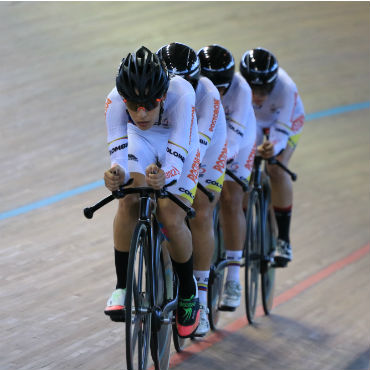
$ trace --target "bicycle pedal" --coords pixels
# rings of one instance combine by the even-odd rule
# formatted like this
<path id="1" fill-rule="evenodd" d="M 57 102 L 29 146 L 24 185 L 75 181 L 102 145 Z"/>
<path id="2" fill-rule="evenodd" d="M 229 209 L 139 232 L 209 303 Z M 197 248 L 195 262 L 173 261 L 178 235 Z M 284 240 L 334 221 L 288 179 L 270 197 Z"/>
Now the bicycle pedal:
<path id="1" fill-rule="evenodd" d="M 284 260 L 279 259 L 275 259 L 274 262 L 271 263 L 271 267 L 276 268 L 283 268 L 287 267 L 288 263 L 288 261 L 284 259 Z"/>
<path id="2" fill-rule="evenodd" d="M 117 322 L 125 322 L 125 312 L 123 309 L 122 311 L 114 312 L 104 311 L 104 312 L 112 321 Z"/>
<path id="3" fill-rule="evenodd" d="M 110 316 L 110 319 L 114 322 L 125 322 L 125 316 L 119 315 L 115 315 L 117 316 Z"/>
<path id="4" fill-rule="evenodd" d="M 236 309 L 236 307 L 225 306 L 223 305 L 224 306 L 219 306 L 218 309 L 220 311 L 234 312 Z"/>

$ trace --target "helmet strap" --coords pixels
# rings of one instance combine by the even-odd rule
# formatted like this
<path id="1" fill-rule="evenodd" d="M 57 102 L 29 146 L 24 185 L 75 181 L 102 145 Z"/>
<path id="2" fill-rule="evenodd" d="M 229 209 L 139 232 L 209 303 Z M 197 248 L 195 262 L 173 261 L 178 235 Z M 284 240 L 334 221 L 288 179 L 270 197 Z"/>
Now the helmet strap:
<path id="1" fill-rule="evenodd" d="M 164 102 L 162 99 L 160 103 L 160 108 L 159 117 L 157 125 L 161 125 L 162 115 L 164 111 Z"/>

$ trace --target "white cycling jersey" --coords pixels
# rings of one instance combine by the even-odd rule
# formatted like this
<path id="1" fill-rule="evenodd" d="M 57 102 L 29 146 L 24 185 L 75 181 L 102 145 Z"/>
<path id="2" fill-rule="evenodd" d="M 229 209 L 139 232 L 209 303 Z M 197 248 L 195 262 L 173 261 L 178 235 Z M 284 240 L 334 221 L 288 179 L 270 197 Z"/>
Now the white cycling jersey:
<path id="1" fill-rule="evenodd" d="M 206 188 L 219 192 L 222 190 L 223 181 L 226 167 L 227 153 L 227 147 L 226 124 L 225 115 L 218 90 L 208 78 L 204 76 L 200 77 L 196 91 L 196 102 L 195 102 L 199 136 L 200 144 L 200 161 L 199 182 Z"/>
<path id="2" fill-rule="evenodd" d="M 227 166 L 233 173 L 243 180 L 248 180 L 251 173 L 256 147 L 256 121 L 252 103 L 252 91 L 245 79 L 239 73 L 235 73 L 230 86 L 226 93 L 222 98 L 222 103 L 225 111 L 227 126 L 228 152 L 227 156 L 228 160 L 233 159 L 232 163 Z M 227 176 L 227 180 L 232 181 L 230 177 Z"/>
<path id="3" fill-rule="evenodd" d="M 263 139 L 263 128 L 270 128 L 270 135 L 269 139 L 274 145 L 274 155 L 278 154 L 286 147 L 289 139 L 292 146 L 296 145 L 297 139 L 295 136 L 301 133 L 305 118 L 304 107 L 295 84 L 286 71 L 279 67 L 278 75 L 278 79 L 272 91 L 265 100 L 262 105 L 258 106 L 254 105 L 254 109 L 257 122 L 257 141 L 258 145 L 262 143 Z"/>
<path id="4" fill-rule="evenodd" d="M 147 165 L 159 162 L 166 175 L 166 183 L 177 180 L 176 184 L 167 189 L 173 193 L 180 195 L 192 202 L 195 193 L 198 180 L 200 158 L 199 141 L 195 108 L 195 94 L 191 84 L 180 77 L 172 77 L 170 82 L 160 119 L 161 120 L 148 130 L 142 130 L 133 123 L 124 103 L 116 88 L 111 91 L 106 102 L 106 121 L 108 133 L 108 142 L 111 164 L 118 164 L 125 170 L 127 182 L 130 172 L 136 172 L 144 174 Z"/>

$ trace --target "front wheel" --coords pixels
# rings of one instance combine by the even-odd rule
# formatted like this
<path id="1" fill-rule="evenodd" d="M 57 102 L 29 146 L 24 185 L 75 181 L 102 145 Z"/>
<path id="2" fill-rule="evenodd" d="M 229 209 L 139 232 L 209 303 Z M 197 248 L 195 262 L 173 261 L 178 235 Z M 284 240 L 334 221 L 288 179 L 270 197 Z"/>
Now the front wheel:
<path id="1" fill-rule="evenodd" d="M 246 232 L 245 249 L 245 299 L 246 315 L 249 323 L 252 324 L 253 322 L 256 310 L 258 293 L 258 285 L 260 269 L 261 247 L 261 209 L 258 191 L 252 191 L 249 196 L 246 214 L 246 220 L 247 228 Z"/>
<path id="2" fill-rule="evenodd" d="M 261 285 L 262 301 L 264 312 L 267 316 L 270 313 L 273 305 L 274 294 L 275 288 L 275 272 L 276 270 L 273 266 L 273 255 L 275 248 L 276 240 L 274 230 L 273 217 L 273 212 L 268 210 L 267 211 L 264 238 L 264 248 L 262 261 L 261 268 Z"/>
<path id="3" fill-rule="evenodd" d="M 151 335 L 151 322 L 152 314 L 151 310 L 152 306 L 151 301 L 152 294 L 150 270 L 150 261 L 149 252 L 150 244 L 149 231 L 147 225 L 141 223 L 136 226 L 131 242 L 128 267 L 127 284 L 125 305 L 126 341 L 126 357 L 128 370 L 144 370 L 147 366 Z"/>
<path id="4" fill-rule="evenodd" d="M 208 287 L 208 298 L 209 320 L 211 330 L 216 330 L 219 319 L 220 312 L 219 308 L 221 304 L 225 270 L 223 268 L 217 271 L 215 266 L 212 266 L 210 272 Z"/>
<path id="5" fill-rule="evenodd" d="M 219 205 L 218 203 L 214 211 L 214 234 L 215 244 L 214 253 L 211 261 L 212 265 L 210 271 L 208 286 L 208 297 L 209 321 L 211 330 L 216 330 L 219 319 L 219 315 L 220 313 L 219 308 L 221 303 L 222 297 L 223 286 L 224 278 L 224 268 L 220 269 L 218 264 L 225 262 L 225 255 L 223 239 L 223 235 L 221 225 L 219 217 Z"/>
<path id="6" fill-rule="evenodd" d="M 172 327 L 173 337 L 173 341 L 175 349 L 178 353 L 181 353 L 184 349 L 186 345 L 186 338 L 183 338 L 178 335 L 177 327 L 175 321 L 176 320 L 173 320 Z M 175 297 L 177 296 L 178 280 L 177 275 L 173 274 L 173 296 Z"/>
<path id="7" fill-rule="evenodd" d="M 154 326 L 155 330 L 153 330 L 153 321 L 152 324 L 152 346 L 151 344 L 152 356 L 156 370 L 167 370 L 169 366 L 172 325 L 160 322 L 160 313 L 156 315 L 156 326 Z M 167 255 L 167 250 L 163 250 L 161 254 L 156 259 L 157 280 L 156 289 L 156 307 L 163 308 L 168 301 L 172 298 L 172 286 L 173 274 L 169 255 Z M 160 250 L 161 246 L 161 241 L 160 237 L 157 241 L 157 250 Z M 172 320 L 173 313 L 170 311 L 168 319 Z"/>

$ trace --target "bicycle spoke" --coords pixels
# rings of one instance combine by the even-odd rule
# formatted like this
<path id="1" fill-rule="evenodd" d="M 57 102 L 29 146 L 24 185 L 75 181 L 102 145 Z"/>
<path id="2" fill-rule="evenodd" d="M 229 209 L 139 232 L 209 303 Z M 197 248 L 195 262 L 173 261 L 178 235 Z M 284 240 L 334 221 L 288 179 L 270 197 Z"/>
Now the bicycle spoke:
<path id="1" fill-rule="evenodd" d="M 147 365 L 150 342 L 151 324 L 150 295 L 151 293 L 149 279 L 149 258 L 147 254 L 148 242 L 146 225 L 140 224 L 135 230 L 130 251 L 128 277 L 127 281 L 126 304 L 126 350 L 127 366 L 129 370 L 140 370 L 145 369 Z"/>
<path id="2" fill-rule="evenodd" d="M 245 297 L 246 315 L 249 323 L 253 323 L 255 313 L 257 304 L 260 267 L 261 251 L 261 211 L 258 192 L 253 191 L 250 195 L 248 203 L 248 208 L 246 214 L 247 230 L 245 246 Z"/>

